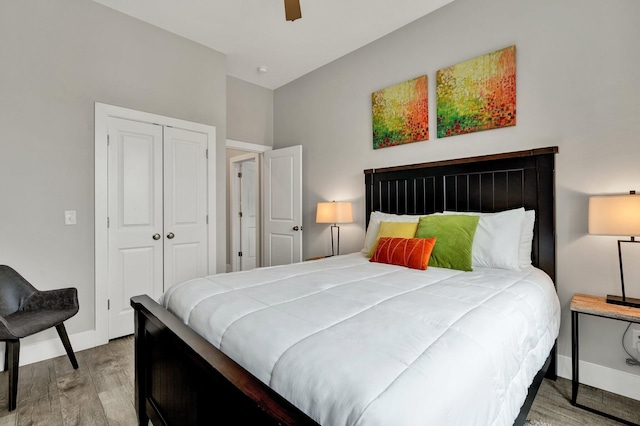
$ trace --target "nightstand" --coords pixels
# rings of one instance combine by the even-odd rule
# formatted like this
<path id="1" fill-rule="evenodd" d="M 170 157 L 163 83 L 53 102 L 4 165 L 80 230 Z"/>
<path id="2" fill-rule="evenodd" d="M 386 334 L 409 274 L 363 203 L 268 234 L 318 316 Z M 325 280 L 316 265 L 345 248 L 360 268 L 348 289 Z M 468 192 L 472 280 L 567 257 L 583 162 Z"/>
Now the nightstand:
<path id="1" fill-rule="evenodd" d="M 577 403 L 577 399 L 579 382 L 579 330 L 578 326 L 579 314 L 584 314 L 617 320 L 636 323 L 640 323 L 640 308 L 636 308 L 606 303 L 606 298 L 602 297 L 580 294 L 575 294 L 570 304 L 572 331 L 572 393 L 571 404 L 577 407 L 622 423 L 631 426 L 640 426 L 637 424 Z"/>

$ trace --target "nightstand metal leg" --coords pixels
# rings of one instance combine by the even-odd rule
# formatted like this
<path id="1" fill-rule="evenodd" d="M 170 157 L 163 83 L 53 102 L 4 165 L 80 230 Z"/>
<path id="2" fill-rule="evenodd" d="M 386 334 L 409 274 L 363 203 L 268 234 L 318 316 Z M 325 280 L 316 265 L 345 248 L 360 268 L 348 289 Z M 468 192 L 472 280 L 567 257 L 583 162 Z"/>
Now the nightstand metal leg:
<path id="1" fill-rule="evenodd" d="M 572 388 L 571 405 L 590 412 L 616 421 L 629 426 L 640 426 L 637 424 L 625 419 L 620 418 L 590 407 L 577 403 L 578 390 L 579 386 L 579 326 L 578 324 L 579 312 L 575 311 L 572 311 L 571 321 L 572 335 Z"/>
<path id="2" fill-rule="evenodd" d="M 571 321 L 572 329 L 572 391 L 571 404 L 575 406 L 577 402 L 577 398 L 579 382 L 579 336 L 578 317 L 579 313 L 575 311 L 572 311 Z"/>
<path id="3" fill-rule="evenodd" d="M 572 299 L 571 304 L 571 332 L 572 354 L 572 379 L 571 404 L 576 407 L 604 417 L 629 426 L 640 426 L 640 425 L 629 420 L 623 419 L 590 407 L 581 404 L 577 402 L 577 398 L 579 389 L 579 313 L 592 316 L 640 323 L 640 310 L 632 311 L 636 308 L 623 308 L 633 310 L 621 312 L 621 308 L 617 305 L 606 303 L 605 297 L 600 297 L 576 294 Z"/>

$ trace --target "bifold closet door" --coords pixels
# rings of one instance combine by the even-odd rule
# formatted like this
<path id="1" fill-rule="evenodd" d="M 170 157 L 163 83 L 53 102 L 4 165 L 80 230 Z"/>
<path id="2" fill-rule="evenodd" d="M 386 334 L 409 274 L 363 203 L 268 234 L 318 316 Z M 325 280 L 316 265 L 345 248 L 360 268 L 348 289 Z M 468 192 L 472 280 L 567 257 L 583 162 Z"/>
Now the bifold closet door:
<path id="1" fill-rule="evenodd" d="M 115 118 L 109 118 L 108 188 L 109 250 L 109 339 L 133 333 L 133 312 L 128 301 L 133 295 L 147 294 L 156 299 L 173 284 L 207 275 L 208 246 L 207 227 L 207 135 L 198 132 Z"/>

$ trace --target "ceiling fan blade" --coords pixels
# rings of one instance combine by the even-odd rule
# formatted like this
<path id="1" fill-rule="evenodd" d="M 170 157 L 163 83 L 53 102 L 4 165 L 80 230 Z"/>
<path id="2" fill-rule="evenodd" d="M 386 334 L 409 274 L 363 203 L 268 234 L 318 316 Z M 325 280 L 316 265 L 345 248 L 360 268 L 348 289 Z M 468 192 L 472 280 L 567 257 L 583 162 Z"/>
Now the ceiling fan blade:
<path id="1" fill-rule="evenodd" d="M 300 0 L 284 0 L 286 19 L 288 21 L 294 21 L 302 17 L 301 13 Z"/>

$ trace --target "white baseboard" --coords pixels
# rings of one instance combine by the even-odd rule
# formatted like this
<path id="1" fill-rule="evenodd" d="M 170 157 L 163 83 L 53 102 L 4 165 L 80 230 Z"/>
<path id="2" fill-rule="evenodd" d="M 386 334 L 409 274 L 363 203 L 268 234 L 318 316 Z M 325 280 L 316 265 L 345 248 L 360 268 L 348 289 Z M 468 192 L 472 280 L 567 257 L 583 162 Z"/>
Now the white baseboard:
<path id="1" fill-rule="evenodd" d="M 580 383 L 588 385 L 630 398 L 640 401 L 640 375 L 633 374 L 587 362 L 579 361 L 579 378 Z M 557 358 L 558 376 L 571 380 L 572 376 L 572 366 L 571 357 L 559 355 Z"/>
<path id="2" fill-rule="evenodd" d="M 56 335 L 56 338 L 31 344 L 21 344 L 20 351 L 20 366 L 42 361 L 64 355 L 66 356 L 66 352 L 60 339 Z M 96 330 L 92 330 L 84 332 L 68 335 L 74 352 L 76 352 L 102 345 L 108 343 L 108 339 L 104 339 Z M 4 353 L 5 349 L 4 346 L 0 352 L 0 365 L 4 366 Z"/>

